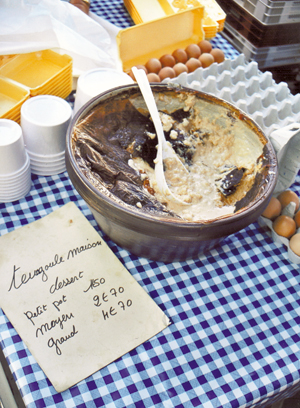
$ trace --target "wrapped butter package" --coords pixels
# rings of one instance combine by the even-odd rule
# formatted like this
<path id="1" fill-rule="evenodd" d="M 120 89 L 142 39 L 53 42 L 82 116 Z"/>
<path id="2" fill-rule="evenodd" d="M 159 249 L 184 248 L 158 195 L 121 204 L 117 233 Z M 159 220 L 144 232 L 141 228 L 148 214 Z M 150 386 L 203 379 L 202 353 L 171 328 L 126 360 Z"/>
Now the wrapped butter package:
<path id="1" fill-rule="evenodd" d="M 199 7 L 204 7 L 203 23 L 203 27 L 206 39 L 210 39 L 216 36 L 217 33 L 223 30 L 226 17 L 226 14 L 215 0 L 192 0 L 194 1 L 181 0 L 124 0 L 124 4 L 132 18 L 135 24 L 145 23 L 160 18 L 169 16 L 176 13 L 190 10 Z"/>

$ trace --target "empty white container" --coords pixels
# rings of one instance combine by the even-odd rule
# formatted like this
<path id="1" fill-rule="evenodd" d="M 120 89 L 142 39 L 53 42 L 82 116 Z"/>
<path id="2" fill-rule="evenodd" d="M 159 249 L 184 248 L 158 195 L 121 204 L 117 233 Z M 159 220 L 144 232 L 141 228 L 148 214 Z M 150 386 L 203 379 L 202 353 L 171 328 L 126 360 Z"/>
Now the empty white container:
<path id="1" fill-rule="evenodd" d="M 55 155 L 64 151 L 65 149 L 66 132 L 72 115 L 72 109 L 68 102 L 59 97 L 50 95 L 40 95 L 31 98 L 24 102 L 21 109 L 21 123 L 26 149 L 30 152 L 42 155 Z"/>
<path id="2" fill-rule="evenodd" d="M 87 71 L 79 76 L 77 83 L 76 96 L 75 95 L 74 114 L 86 103 L 94 97 L 103 92 L 110 89 L 118 86 L 130 84 L 134 83 L 131 77 L 125 73 L 121 71 L 111 69 L 103 68 L 98 68 L 91 70 Z"/>
<path id="3" fill-rule="evenodd" d="M 8 176 L 9 174 L 17 172 L 25 165 L 26 159 L 26 153 L 22 131 L 21 127 L 15 122 L 11 120 L 7 119 L 0 119 L 0 175 Z"/>
<path id="4" fill-rule="evenodd" d="M 31 175 L 30 160 L 25 148 L 22 132 L 22 130 L 19 124 L 9 119 L 0 119 L 0 202 L 11 202 L 22 198 L 27 195 L 31 187 Z"/>

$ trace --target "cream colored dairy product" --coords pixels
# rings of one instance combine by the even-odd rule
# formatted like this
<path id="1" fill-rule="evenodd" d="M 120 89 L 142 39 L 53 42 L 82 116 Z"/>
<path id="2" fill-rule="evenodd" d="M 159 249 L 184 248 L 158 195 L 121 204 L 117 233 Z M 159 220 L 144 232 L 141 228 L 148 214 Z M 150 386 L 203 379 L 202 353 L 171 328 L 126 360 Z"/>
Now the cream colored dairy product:
<path id="1" fill-rule="evenodd" d="M 72 144 L 77 162 L 84 176 L 93 185 L 119 204 L 144 214 L 178 222 L 209 222 L 217 218 L 226 217 L 243 209 L 253 202 L 264 182 L 265 175 L 268 170 L 268 158 L 263 156 L 267 148 L 265 138 L 253 122 L 239 110 L 229 106 L 225 101 L 215 100 L 214 96 L 199 94 L 190 90 L 170 87 L 166 92 L 154 92 L 166 136 L 178 156 L 183 162 L 186 169 L 181 172 L 170 159 L 164 163 L 166 179 L 173 194 L 185 203 L 181 205 L 159 192 L 156 183 L 154 167 L 156 159 L 156 152 L 157 137 L 142 95 L 138 91 L 132 90 L 126 95 L 116 99 L 112 98 L 104 104 L 97 105 L 76 125 L 72 138 Z"/>
<path id="2" fill-rule="evenodd" d="M 155 171 L 145 161 L 138 157 L 133 159 L 135 167 L 150 180 L 150 186 L 155 190 L 155 197 L 169 209 L 187 221 L 195 222 L 213 219 L 231 214 L 235 211 L 235 202 L 243 197 L 251 187 L 254 182 L 256 172 L 260 165 L 256 163 L 263 150 L 263 143 L 240 121 L 234 120 L 224 112 L 224 108 L 216 106 L 213 112 L 210 104 L 193 96 L 186 97 L 184 110 L 192 112 L 189 120 L 176 121 L 170 115 L 160 112 L 163 127 L 165 132 L 170 132 L 170 138 L 175 140 L 179 132 L 185 135 L 184 145 L 193 149 L 193 157 L 191 165 L 185 164 L 187 172 L 183 171 L 171 159 L 165 160 L 165 176 L 171 192 L 188 204 L 186 205 L 179 204 L 170 197 L 163 195 L 156 187 Z M 225 168 L 242 168 L 246 170 L 237 191 L 233 197 L 224 199 L 220 191 L 217 180 L 221 178 Z"/>
<path id="3" fill-rule="evenodd" d="M 182 200 L 188 203 L 188 205 L 182 205 L 163 195 L 156 189 L 156 182 L 154 170 L 144 161 L 140 158 L 135 158 L 134 163 L 135 167 L 145 173 L 149 179 L 150 185 L 155 191 L 155 196 L 160 202 L 165 203 L 168 208 L 173 211 L 185 220 L 194 222 L 202 220 L 207 220 L 216 218 L 225 215 L 234 213 L 234 206 L 230 205 L 222 205 L 219 194 L 215 185 L 215 171 L 202 164 L 201 162 L 197 162 L 190 166 L 187 174 L 180 169 L 170 166 L 165 173 L 167 182 L 172 192 Z"/>

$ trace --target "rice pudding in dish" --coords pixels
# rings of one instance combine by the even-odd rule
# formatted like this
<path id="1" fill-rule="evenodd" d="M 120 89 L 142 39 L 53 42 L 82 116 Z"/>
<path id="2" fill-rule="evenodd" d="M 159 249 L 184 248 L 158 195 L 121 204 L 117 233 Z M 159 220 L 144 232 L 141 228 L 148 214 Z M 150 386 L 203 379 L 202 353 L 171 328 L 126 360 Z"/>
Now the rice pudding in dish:
<path id="1" fill-rule="evenodd" d="M 228 104 L 220 102 L 215 104 L 215 97 L 207 95 L 203 98 L 202 93 L 184 88 L 171 86 L 166 89 L 155 86 L 153 90 L 160 114 L 166 138 L 184 164 L 186 171 L 182 171 L 171 159 L 164 162 L 166 179 L 171 191 L 188 204 L 182 205 L 163 195 L 157 190 L 154 168 L 155 164 L 157 139 L 153 123 L 139 90 L 134 87 L 122 94 L 97 104 L 78 120 L 72 131 L 72 148 L 74 157 L 81 172 L 94 187 L 106 192 L 113 200 L 148 215 L 185 222 L 199 223 L 230 216 L 248 205 L 259 191 L 264 175 L 268 172 L 269 164 L 265 154 L 266 141 L 254 130 L 256 126 L 244 118 L 240 111 L 228 108 Z"/>

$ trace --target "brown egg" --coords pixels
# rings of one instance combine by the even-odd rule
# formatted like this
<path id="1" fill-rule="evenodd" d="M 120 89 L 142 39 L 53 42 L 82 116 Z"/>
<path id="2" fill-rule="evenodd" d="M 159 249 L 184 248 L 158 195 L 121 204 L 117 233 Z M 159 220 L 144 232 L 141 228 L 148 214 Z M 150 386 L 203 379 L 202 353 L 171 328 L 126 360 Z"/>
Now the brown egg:
<path id="1" fill-rule="evenodd" d="M 296 213 L 294 217 L 294 219 L 296 223 L 297 228 L 299 228 L 300 226 L 300 211 L 296 212 Z"/>
<path id="2" fill-rule="evenodd" d="M 198 45 L 202 53 L 210 53 L 212 49 L 212 46 L 210 42 L 206 40 L 203 40 L 199 42 Z"/>
<path id="3" fill-rule="evenodd" d="M 292 218 L 285 215 L 279 215 L 281 216 L 277 217 L 273 223 L 273 228 L 276 233 L 281 236 L 288 238 L 295 234 L 296 230 L 296 224 L 294 220 Z"/>
<path id="4" fill-rule="evenodd" d="M 188 73 L 193 72 L 198 68 L 202 66 L 202 65 L 199 59 L 191 57 L 185 64 L 188 69 Z"/>
<path id="5" fill-rule="evenodd" d="M 196 44 L 191 44 L 187 46 L 185 50 L 187 54 L 188 58 L 199 58 L 201 54 L 201 52 L 200 47 Z"/>
<path id="6" fill-rule="evenodd" d="M 162 67 L 162 65 L 160 61 L 156 58 L 152 58 L 150 59 L 149 59 L 145 65 L 145 66 L 148 71 L 148 73 L 154 73 L 158 74 L 158 73 Z"/>
<path id="7" fill-rule="evenodd" d="M 159 75 L 160 79 L 162 80 L 166 78 L 174 78 L 175 76 L 175 72 L 173 68 L 171 67 L 165 67 L 161 69 L 158 75 Z"/>
<path id="8" fill-rule="evenodd" d="M 134 75 L 132 71 L 130 70 L 127 74 L 135 81 L 136 80 Z"/>
<path id="9" fill-rule="evenodd" d="M 188 72 L 188 70 L 187 66 L 183 63 L 178 63 L 176 64 L 175 64 L 173 68 L 175 72 L 176 77 L 177 76 L 184 72 Z"/>
<path id="10" fill-rule="evenodd" d="M 70 4 L 72 4 L 76 7 L 80 9 L 82 11 L 87 14 L 89 14 L 89 8 L 90 8 L 88 3 L 84 2 L 82 1 L 84 0 L 70 0 Z"/>
<path id="11" fill-rule="evenodd" d="M 186 51 L 183 49 L 176 49 L 172 54 L 176 61 L 176 62 L 180 62 L 185 63 L 187 62 L 188 58 Z"/>
<path id="12" fill-rule="evenodd" d="M 225 60 L 225 56 L 224 52 L 220 49 L 219 48 L 215 48 L 209 53 L 214 57 L 214 61 L 218 63 L 220 63 L 224 61 Z"/>
<path id="13" fill-rule="evenodd" d="M 149 73 L 147 76 L 149 82 L 161 82 L 160 77 L 159 78 L 158 74 L 153 73 Z"/>
<path id="14" fill-rule="evenodd" d="M 202 53 L 200 57 L 199 56 L 199 60 L 201 63 L 203 68 L 209 67 L 210 65 L 214 63 L 214 59 L 212 55 L 209 53 Z"/>
<path id="15" fill-rule="evenodd" d="M 269 203 L 262 214 L 262 216 L 267 218 L 273 220 L 280 215 L 282 207 L 280 202 L 276 197 L 272 197 Z"/>
<path id="16" fill-rule="evenodd" d="M 138 69 L 140 69 L 144 70 L 147 75 L 148 73 L 147 68 L 143 65 L 138 65 L 134 66 Z M 135 81 L 136 81 L 135 77 L 132 71 L 132 68 L 128 73 L 129 76 Z"/>
<path id="17" fill-rule="evenodd" d="M 298 233 L 291 237 L 290 242 L 289 242 L 291 250 L 297 255 L 300 256 L 300 234 Z"/>
<path id="18" fill-rule="evenodd" d="M 145 71 L 146 73 L 147 74 L 148 74 L 148 70 L 147 69 L 144 65 L 139 64 L 137 65 L 136 66 L 137 69 L 141 69 Z"/>
<path id="19" fill-rule="evenodd" d="M 172 67 L 174 66 L 176 62 L 174 57 L 170 54 L 164 54 L 160 59 L 160 61 L 162 65 L 162 67 Z"/>
<path id="20" fill-rule="evenodd" d="M 299 209 L 299 203 L 300 203 L 298 195 L 294 192 L 290 190 L 287 190 L 279 194 L 279 196 L 277 197 L 280 202 L 281 202 L 282 208 L 284 207 L 292 201 L 295 202 L 296 206 L 295 212 L 296 211 Z"/>

